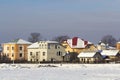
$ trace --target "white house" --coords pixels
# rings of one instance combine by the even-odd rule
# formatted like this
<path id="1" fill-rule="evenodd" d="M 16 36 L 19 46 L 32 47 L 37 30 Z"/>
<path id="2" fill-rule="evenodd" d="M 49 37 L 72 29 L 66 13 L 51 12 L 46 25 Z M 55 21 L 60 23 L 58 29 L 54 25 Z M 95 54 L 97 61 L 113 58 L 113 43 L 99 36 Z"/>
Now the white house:
<path id="1" fill-rule="evenodd" d="M 35 62 L 50 61 L 63 61 L 63 56 L 65 52 L 65 51 L 64 47 L 59 44 L 58 42 L 54 41 L 41 41 L 34 43 L 28 47 L 28 61 Z"/>
<path id="2" fill-rule="evenodd" d="M 91 51 L 93 52 L 89 51 L 91 52 L 81 52 L 78 56 L 78 57 L 80 61 L 80 63 L 97 63 L 102 61 L 103 60 L 102 56 L 99 52 Z"/>
<path id="3" fill-rule="evenodd" d="M 113 61 L 115 61 L 119 59 L 120 57 L 120 55 L 119 50 L 103 50 L 102 52 L 101 50 L 101 55 L 104 57 L 106 57 L 106 60 Z"/>

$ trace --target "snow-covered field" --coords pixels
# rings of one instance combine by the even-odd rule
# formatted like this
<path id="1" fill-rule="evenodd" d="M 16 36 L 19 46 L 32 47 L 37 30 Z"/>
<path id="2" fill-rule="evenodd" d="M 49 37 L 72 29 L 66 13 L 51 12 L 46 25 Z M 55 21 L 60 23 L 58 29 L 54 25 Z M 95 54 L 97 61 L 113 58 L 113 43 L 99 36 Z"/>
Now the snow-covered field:
<path id="1" fill-rule="evenodd" d="M 0 64 L 0 80 L 120 80 L 120 64 L 62 64 L 62 66 L 59 64 Z M 52 65 L 54 65 L 54 67 L 50 67 Z M 49 66 L 49 67 L 45 67 L 48 66 Z M 58 67 L 55 67 L 56 66 Z"/>

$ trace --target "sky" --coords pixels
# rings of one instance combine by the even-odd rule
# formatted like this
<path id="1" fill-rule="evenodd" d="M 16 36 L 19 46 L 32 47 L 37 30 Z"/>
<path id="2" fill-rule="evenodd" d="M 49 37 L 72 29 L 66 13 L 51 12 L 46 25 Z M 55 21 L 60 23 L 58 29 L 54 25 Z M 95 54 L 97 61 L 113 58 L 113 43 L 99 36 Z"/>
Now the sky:
<path id="1" fill-rule="evenodd" d="M 0 0 L 0 43 L 8 42 L 12 40 L 17 38 L 21 38 L 27 40 L 30 35 L 30 33 L 37 32 L 41 34 L 44 39 L 50 40 L 54 37 L 62 35 L 67 35 L 71 37 L 78 37 L 89 41 L 95 43 L 99 42 L 102 38 L 103 36 L 107 35 L 111 35 L 117 39 L 119 39 L 120 38 L 119 33 L 120 35 L 120 0 Z"/>

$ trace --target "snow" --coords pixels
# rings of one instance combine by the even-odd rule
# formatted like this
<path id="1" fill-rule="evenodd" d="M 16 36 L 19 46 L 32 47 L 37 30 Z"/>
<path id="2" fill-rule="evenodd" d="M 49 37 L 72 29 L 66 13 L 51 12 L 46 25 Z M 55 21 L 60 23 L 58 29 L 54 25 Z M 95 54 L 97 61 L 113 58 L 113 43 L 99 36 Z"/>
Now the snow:
<path id="1" fill-rule="evenodd" d="M 95 52 L 82 52 L 77 56 L 80 57 L 95 57 L 93 56 L 97 53 Z"/>
<path id="2" fill-rule="evenodd" d="M 120 64 L 0 64 L 0 80 L 120 80 Z M 52 67 L 53 65 L 57 67 Z"/>
<path id="3" fill-rule="evenodd" d="M 116 56 L 118 54 L 119 50 L 103 50 L 101 53 L 101 55 L 114 56 Z"/>
<path id="4" fill-rule="evenodd" d="M 39 43 L 46 43 L 50 44 L 48 43 L 53 44 L 58 44 L 58 42 L 56 41 L 38 41 L 40 42 L 36 42 L 32 44 L 29 46 L 27 47 L 30 49 L 39 48 Z"/>
<path id="5" fill-rule="evenodd" d="M 48 43 L 59 43 L 56 41 L 45 41 Z"/>
<path id="6" fill-rule="evenodd" d="M 30 49 L 31 48 L 39 48 L 39 46 L 38 42 L 36 42 L 27 47 Z"/>
<path id="7" fill-rule="evenodd" d="M 32 43 L 22 39 L 17 39 L 10 42 L 6 43 L 3 44 L 32 44 Z"/>
<path id="8" fill-rule="evenodd" d="M 26 41 L 22 39 L 19 39 L 17 43 L 18 44 L 33 44 L 30 42 Z"/>

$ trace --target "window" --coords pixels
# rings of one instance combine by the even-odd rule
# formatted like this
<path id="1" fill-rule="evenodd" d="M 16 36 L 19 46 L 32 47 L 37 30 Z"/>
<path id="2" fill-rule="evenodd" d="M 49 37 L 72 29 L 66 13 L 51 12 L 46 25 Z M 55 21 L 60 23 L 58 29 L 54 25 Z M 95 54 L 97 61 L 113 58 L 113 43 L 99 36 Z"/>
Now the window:
<path id="1" fill-rule="evenodd" d="M 57 51 L 57 56 L 61 56 L 61 53 L 63 53 L 59 51 L 58 53 Z"/>
<path id="2" fill-rule="evenodd" d="M 43 56 L 45 56 L 45 52 L 43 52 Z"/>
<path id="3" fill-rule="evenodd" d="M 9 56 L 9 54 L 7 53 L 8 58 Z"/>
<path id="4" fill-rule="evenodd" d="M 14 53 L 12 53 L 12 57 L 14 57 Z"/>
<path id="5" fill-rule="evenodd" d="M 83 58 L 81 58 L 81 61 L 83 61 Z"/>
<path id="6" fill-rule="evenodd" d="M 38 52 L 36 52 L 36 56 L 38 56 Z"/>
<path id="7" fill-rule="evenodd" d="M 12 47 L 12 50 L 14 50 L 14 47 Z"/>
<path id="8" fill-rule="evenodd" d="M 30 52 L 31 57 L 32 56 L 32 52 Z"/>
<path id="9" fill-rule="evenodd" d="M 22 57 L 22 53 L 20 53 L 19 56 Z"/>
<path id="10" fill-rule="evenodd" d="M 47 46 L 45 43 L 45 48 L 46 50 Z"/>
<path id="11" fill-rule="evenodd" d="M 21 50 L 22 50 L 22 47 L 18 48 Z"/>
<path id="12" fill-rule="evenodd" d="M 9 47 L 7 47 L 7 50 L 9 50 Z"/>
<path id="13" fill-rule="evenodd" d="M 60 46 L 58 46 L 58 49 L 60 49 Z"/>
<path id="14" fill-rule="evenodd" d="M 45 59 L 42 60 L 45 61 Z"/>
<path id="15" fill-rule="evenodd" d="M 35 60 L 38 62 L 38 59 Z"/>

